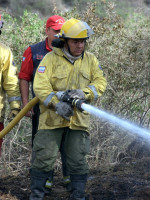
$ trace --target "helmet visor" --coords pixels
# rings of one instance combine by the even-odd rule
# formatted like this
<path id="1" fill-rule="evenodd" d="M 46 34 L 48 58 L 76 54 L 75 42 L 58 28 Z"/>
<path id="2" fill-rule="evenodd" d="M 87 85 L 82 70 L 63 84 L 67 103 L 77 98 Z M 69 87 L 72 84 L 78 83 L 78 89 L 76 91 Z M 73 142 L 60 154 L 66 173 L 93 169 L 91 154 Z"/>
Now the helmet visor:
<path id="1" fill-rule="evenodd" d="M 71 27 L 70 28 L 65 35 L 65 37 L 69 38 L 87 38 L 91 36 L 91 35 L 95 33 L 93 31 L 87 23 L 82 21 L 79 21 L 79 22 L 75 24 Z M 82 31 L 84 33 L 80 36 L 82 37 L 79 36 Z"/>

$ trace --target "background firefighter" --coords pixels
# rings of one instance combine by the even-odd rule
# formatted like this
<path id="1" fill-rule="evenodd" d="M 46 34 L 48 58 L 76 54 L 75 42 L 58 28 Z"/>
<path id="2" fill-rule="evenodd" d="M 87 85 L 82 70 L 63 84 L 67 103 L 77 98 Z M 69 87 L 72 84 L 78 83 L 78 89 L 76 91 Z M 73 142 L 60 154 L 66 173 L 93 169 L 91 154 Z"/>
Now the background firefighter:
<path id="1" fill-rule="evenodd" d="M 9 122 L 12 118 L 16 116 L 20 110 L 20 105 L 21 99 L 19 89 L 17 74 L 17 69 L 14 65 L 12 52 L 11 52 L 10 48 L 6 46 L 0 42 L 0 69 L 1 67 L 0 76 L 0 131 L 3 130 L 4 126 L 5 110 L 5 96 L 7 92 L 8 100 L 10 105 L 11 111 L 8 117 Z M 0 33 L 1 35 L 1 30 L 3 26 L 3 22 L 1 19 L 1 15 L 0 17 Z M 1 148 L 3 139 L 0 139 L 0 156 L 1 154 Z"/>
<path id="2" fill-rule="evenodd" d="M 98 97 L 102 95 L 106 87 L 106 80 L 103 75 L 103 72 L 96 57 L 92 54 L 86 51 L 85 48 L 86 40 L 94 33 L 87 23 L 76 19 L 70 19 L 64 23 L 59 34 L 57 34 L 58 40 L 54 40 L 52 44 L 56 47 L 44 57 L 36 72 L 34 83 L 34 90 L 35 94 L 40 100 L 40 111 L 39 130 L 34 139 L 33 150 L 35 153 L 35 158 L 32 165 L 31 172 L 31 191 L 30 200 L 42 200 L 44 197 L 44 185 L 47 178 L 53 169 L 54 165 L 62 140 L 64 140 L 64 145 L 68 170 L 70 174 L 72 189 L 70 200 L 85 200 L 85 189 L 88 171 L 88 166 L 85 158 L 89 150 L 90 143 L 88 130 L 89 126 L 89 114 L 85 112 L 82 112 L 68 103 L 64 101 L 66 94 L 70 96 L 70 98 L 76 98 L 84 100 L 90 103 L 97 100 Z"/>

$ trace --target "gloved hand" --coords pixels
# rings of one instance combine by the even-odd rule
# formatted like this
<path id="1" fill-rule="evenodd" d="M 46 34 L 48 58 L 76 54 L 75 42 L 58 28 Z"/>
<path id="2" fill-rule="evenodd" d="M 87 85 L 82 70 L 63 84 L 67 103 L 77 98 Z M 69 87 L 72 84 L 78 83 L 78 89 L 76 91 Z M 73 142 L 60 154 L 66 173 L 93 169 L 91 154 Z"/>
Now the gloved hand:
<path id="1" fill-rule="evenodd" d="M 56 104 L 56 113 L 62 117 L 69 121 L 71 116 L 74 114 L 72 106 L 65 102 L 61 102 L 60 100 L 60 102 Z"/>
<path id="2" fill-rule="evenodd" d="M 74 90 L 69 91 L 68 95 L 70 96 L 70 98 L 76 99 L 75 98 L 84 100 L 85 99 L 85 95 L 83 91 L 81 89 L 78 89 Z"/>
<path id="3" fill-rule="evenodd" d="M 18 108 L 14 109 L 12 109 L 8 116 L 8 118 L 7 118 L 9 122 L 13 120 L 14 116 L 15 118 L 16 116 L 20 111 L 20 109 Z"/>
<path id="4" fill-rule="evenodd" d="M 58 91 L 56 94 L 56 95 L 58 99 L 58 100 L 63 101 L 63 98 L 66 93 L 66 91 Z"/>

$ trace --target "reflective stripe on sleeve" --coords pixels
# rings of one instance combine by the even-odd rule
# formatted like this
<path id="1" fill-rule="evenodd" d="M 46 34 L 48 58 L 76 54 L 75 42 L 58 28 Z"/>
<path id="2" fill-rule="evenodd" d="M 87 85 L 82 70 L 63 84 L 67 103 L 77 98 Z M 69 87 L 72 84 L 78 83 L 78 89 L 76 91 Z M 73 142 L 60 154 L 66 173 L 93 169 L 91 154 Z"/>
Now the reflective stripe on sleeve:
<path id="1" fill-rule="evenodd" d="M 98 94 L 96 90 L 95 86 L 91 85 L 87 86 L 91 89 L 94 95 L 94 100 L 95 102 L 98 98 Z"/>
<path id="2" fill-rule="evenodd" d="M 48 105 L 52 98 L 55 94 L 54 92 L 51 92 L 44 101 L 44 105 L 47 106 L 48 106 Z"/>
<path id="3" fill-rule="evenodd" d="M 8 100 L 9 103 L 13 101 L 21 101 L 21 97 L 19 96 L 12 96 L 14 97 L 9 97 Z"/>

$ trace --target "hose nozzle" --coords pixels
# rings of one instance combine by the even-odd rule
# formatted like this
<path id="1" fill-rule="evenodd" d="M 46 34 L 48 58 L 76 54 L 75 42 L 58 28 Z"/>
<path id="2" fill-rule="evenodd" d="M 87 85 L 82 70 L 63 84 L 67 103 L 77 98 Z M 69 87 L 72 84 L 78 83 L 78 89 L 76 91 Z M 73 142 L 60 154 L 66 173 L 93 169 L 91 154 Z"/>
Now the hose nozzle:
<path id="1" fill-rule="evenodd" d="M 72 105 L 74 106 L 82 112 L 83 111 L 84 111 L 81 106 L 84 102 L 85 104 L 85 101 L 80 99 L 75 98 L 75 99 L 72 100 Z"/>

